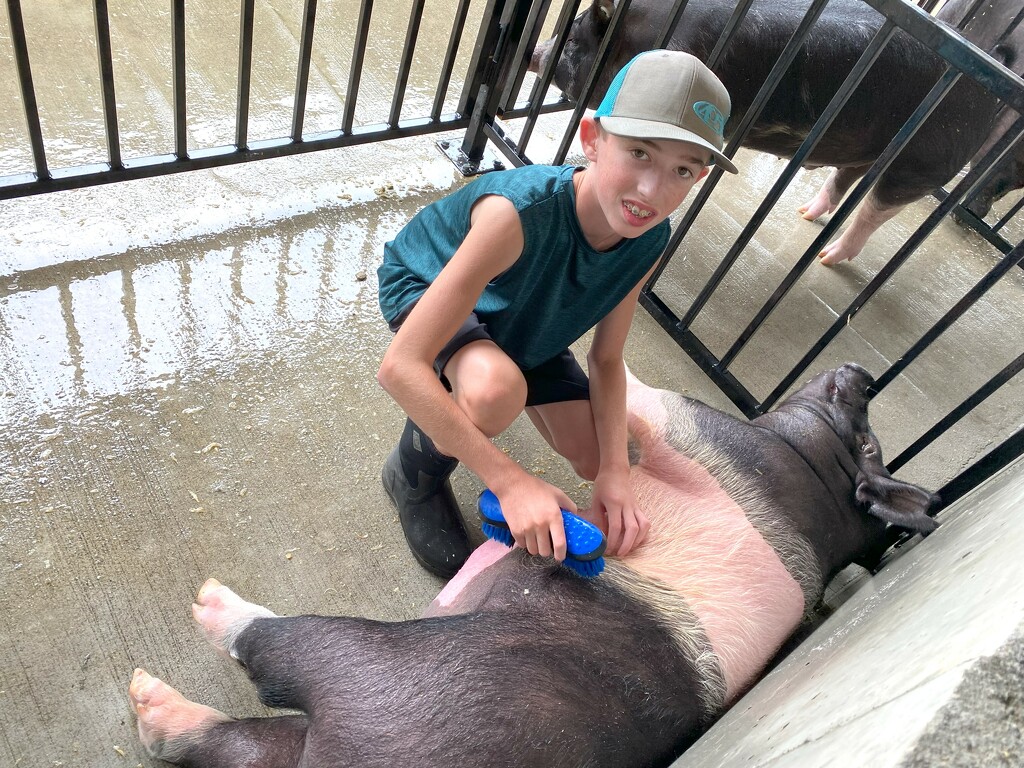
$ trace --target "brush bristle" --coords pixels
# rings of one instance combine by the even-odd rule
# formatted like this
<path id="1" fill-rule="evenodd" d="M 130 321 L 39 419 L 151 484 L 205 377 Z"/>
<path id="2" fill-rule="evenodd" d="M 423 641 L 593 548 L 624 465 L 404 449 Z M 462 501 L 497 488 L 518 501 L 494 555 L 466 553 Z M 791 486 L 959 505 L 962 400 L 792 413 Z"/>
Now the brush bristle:
<path id="1" fill-rule="evenodd" d="M 514 541 L 511 531 L 505 528 L 501 528 L 488 523 L 482 523 L 481 528 L 482 532 L 490 538 L 506 546 L 511 547 Z"/>
<path id="2" fill-rule="evenodd" d="M 600 557 L 587 561 L 580 561 L 568 556 L 562 563 L 577 573 L 584 578 L 591 579 L 599 575 L 604 570 L 604 558 Z"/>

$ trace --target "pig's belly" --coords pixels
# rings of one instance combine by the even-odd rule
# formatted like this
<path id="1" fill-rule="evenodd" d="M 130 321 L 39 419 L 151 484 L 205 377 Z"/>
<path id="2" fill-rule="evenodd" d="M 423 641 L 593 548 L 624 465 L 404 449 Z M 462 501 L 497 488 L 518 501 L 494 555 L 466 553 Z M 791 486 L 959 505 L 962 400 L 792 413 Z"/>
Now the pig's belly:
<path id="1" fill-rule="evenodd" d="M 676 454 L 671 480 L 634 466 L 632 480 L 638 503 L 651 520 L 652 536 L 623 560 L 636 571 L 667 586 L 682 596 L 703 626 L 711 646 L 718 657 L 726 683 L 726 698 L 729 702 L 746 689 L 801 620 L 804 609 L 804 594 L 798 582 L 791 576 L 775 552 L 749 522 L 745 513 L 699 464 Z"/>
<path id="2" fill-rule="evenodd" d="M 484 573 L 490 566 L 512 551 L 509 547 L 489 539 L 474 550 L 455 576 L 450 580 L 432 602 L 426 611 L 424 616 L 434 616 L 465 612 L 478 607 L 486 601 L 490 593 L 491 577 L 497 576 L 496 571 Z"/>

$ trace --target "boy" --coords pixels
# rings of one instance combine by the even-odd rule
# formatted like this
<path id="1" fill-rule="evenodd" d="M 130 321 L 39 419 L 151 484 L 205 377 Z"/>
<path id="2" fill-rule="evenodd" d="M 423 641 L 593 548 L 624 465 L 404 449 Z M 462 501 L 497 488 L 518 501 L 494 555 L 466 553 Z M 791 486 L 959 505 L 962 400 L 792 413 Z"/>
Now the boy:
<path id="1" fill-rule="evenodd" d="M 378 380 L 409 416 L 400 443 L 386 461 L 381 478 L 398 511 L 405 535 L 417 560 L 432 573 L 449 579 L 469 556 L 468 538 L 447 478 L 461 460 L 497 495 L 515 541 L 532 554 L 564 559 L 567 548 L 559 508 L 577 509 L 563 491 L 528 473 L 490 442 L 524 410 L 543 437 L 583 478 L 594 481 L 592 509 L 607 526 L 609 554 L 625 555 L 645 538 L 649 525 L 629 486 L 623 351 L 640 290 L 669 238 L 668 218 L 714 161 L 733 174 L 737 170 L 721 152 L 731 102 L 723 85 L 698 59 L 681 52 L 651 51 L 638 55 L 616 76 L 595 115 L 582 120 L 579 134 L 589 165 L 584 168 L 535 166 L 488 174 L 421 211 L 385 248 L 385 259 L 378 271 L 381 309 L 395 336 L 381 363 Z M 567 347 L 595 325 L 595 335 L 588 357 L 589 380 Z"/>

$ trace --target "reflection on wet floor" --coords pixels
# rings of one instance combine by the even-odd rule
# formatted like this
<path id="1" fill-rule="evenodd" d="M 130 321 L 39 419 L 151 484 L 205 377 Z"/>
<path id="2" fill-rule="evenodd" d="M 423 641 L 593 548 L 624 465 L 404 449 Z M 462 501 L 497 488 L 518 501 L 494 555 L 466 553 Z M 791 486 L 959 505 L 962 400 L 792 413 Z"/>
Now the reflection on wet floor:
<path id="1" fill-rule="evenodd" d="M 106 200 L 104 188 L 11 202 L 7 217 L 7 246 L 0 257 L 7 274 L 0 279 L 0 321 L 4 328 L 4 396 L 0 401 L 0 424 L 11 425 L 45 409 L 81 408 L 89 398 L 129 393 L 175 381 L 199 365 L 230 365 L 241 356 L 287 347 L 308 334 L 342 335 L 353 350 L 361 344 L 350 328 L 359 293 L 375 292 L 375 269 L 383 243 L 397 231 L 420 203 L 420 190 L 453 183 L 451 163 L 439 155 L 400 180 L 337 178 L 331 194 L 308 193 L 305 210 L 292 215 L 282 204 L 289 191 L 283 183 L 281 197 L 258 196 L 289 172 L 278 167 L 244 177 L 236 170 L 237 183 L 225 185 L 224 174 L 195 174 L 195 191 L 209 199 L 220 195 L 225 201 L 219 218 L 207 222 L 200 215 L 183 224 L 202 201 L 182 209 L 139 204 L 139 219 L 120 229 L 116 241 L 105 244 L 89 230 L 62 243 L 43 222 L 58 227 L 72 218 L 88 218 L 92 227 L 109 226 L 113 217 L 126 216 L 147 192 L 158 195 L 180 184 L 180 179 L 160 179 L 132 184 Z M 71 212 L 46 206 L 82 194 Z M 249 186 L 250 197 L 234 193 L 234 186 Z M 292 173 L 303 167 L 299 161 L 290 160 Z M 302 181 L 291 176 L 287 181 L 297 188 Z M 374 310 L 372 298 L 364 306 Z"/>

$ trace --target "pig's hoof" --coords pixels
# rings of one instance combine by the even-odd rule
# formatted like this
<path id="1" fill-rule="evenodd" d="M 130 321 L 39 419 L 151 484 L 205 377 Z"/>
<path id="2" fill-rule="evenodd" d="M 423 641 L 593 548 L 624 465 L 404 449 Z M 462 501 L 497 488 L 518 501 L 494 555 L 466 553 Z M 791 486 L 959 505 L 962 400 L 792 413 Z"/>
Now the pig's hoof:
<path id="1" fill-rule="evenodd" d="M 252 620 L 258 618 L 272 618 L 277 616 L 267 608 L 247 602 L 241 598 L 231 590 L 214 579 L 208 579 L 201 588 L 192 607 L 193 616 L 203 629 L 207 640 L 220 652 L 237 659 L 234 647 L 235 640 Z"/>
<path id="2" fill-rule="evenodd" d="M 831 202 L 827 194 L 819 193 L 816 197 L 798 208 L 798 211 L 805 220 L 814 221 L 824 214 L 832 212 L 835 207 Z"/>
<path id="3" fill-rule="evenodd" d="M 849 248 L 843 242 L 842 237 L 840 239 L 827 245 L 819 252 L 818 257 L 821 264 L 828 266 L 838 264 L 844 261 L 851 260 L 856 256 L 858 251 L 851 253 Z"/>
<path id="4" fill-rule="evenodd" d="M 215 709 L 189 701 L 173 688 L 141 669 L 135 669 L 129 689 L 129 695 L 137 717 L 139 736 L 146 750 L 153 756 L 172 761 L 183 755 L 188 748 L 198 742 L 208 728 L 218 723 L 231 721 L 230 717 Z"/>

